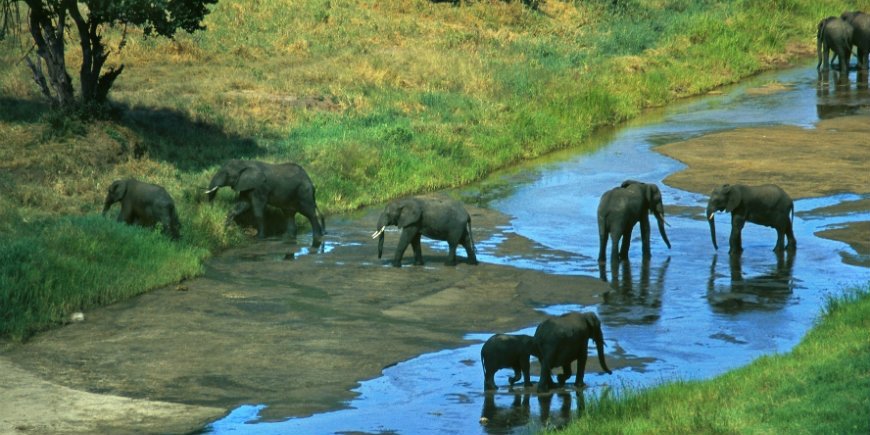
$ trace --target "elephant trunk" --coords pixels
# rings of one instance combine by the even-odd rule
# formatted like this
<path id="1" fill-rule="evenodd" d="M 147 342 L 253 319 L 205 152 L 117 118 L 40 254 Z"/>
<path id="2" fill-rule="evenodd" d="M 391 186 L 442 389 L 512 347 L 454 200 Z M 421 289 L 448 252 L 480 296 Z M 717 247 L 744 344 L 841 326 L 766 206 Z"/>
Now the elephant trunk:
<path id="1" fill-rule="evenodd" d="M 713 243 L 714 249 L 718 250 L 718 245 L 716 239 L 715 221 L 714 218 L 715 209 L 708 205 L 706 211 L 706 215 L 709 224 L 712 243 Z"/>
<path id="2" fill-rule="evenodd" d="M 105 216 L 114 202 L 109 198 L 107 198 L 104 204 L 103 210 L 102 211 L 102 215 Z"/>
<path id="3" fill-rule="evenodd" d="M 594 339 L 596 345 L 599 361 L 602 368 L 606 373 L 611 374 L 613 373 L 607 366 L 604 356 L 604 344 L 603 335 L 601 332 L 600 327 L 596 332 L 596 336 Z"/>
<path id="4" fill-rule="evenodd" d="M 663 212 L 658 211 L 654 214 L 657 221 L 659 231 L 661 236 L 663 240 L 666 244 L 670 250 L 671 246 L 665 230 L 665 221 Z"/>

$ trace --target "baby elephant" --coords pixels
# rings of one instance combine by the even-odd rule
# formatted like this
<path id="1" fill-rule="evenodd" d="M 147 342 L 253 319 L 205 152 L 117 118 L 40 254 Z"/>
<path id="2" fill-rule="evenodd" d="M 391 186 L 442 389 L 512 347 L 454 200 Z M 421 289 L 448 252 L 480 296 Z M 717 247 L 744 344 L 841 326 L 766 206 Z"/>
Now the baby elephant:
<path id="1" fill-rule="evenodd" d="M 534 337 L 527 335 L 518 335 L 496 334 L 489 338 L 484 344 L 481 350 L 481 359 L 484 371 L 484 390 L 493 390 L 497 389 L 494 379 L 494 375 L 499 369 L 510 368 L 514 369 L 514 376 L 508 378 L 511 386 L 519 380 L 521 373 L 524 379 L 524 386 L 532 385 L 530 378 L 530 356 L 540 357 Z"/>
<path id="2" fill-rule="evenodd" d="M 458 245 L 462 245 L 466 252 L 469 264 L 477 264 L 471 229 L 471 219 L 461 202 L 448 198 L 433 196 L 413 197 L 393 201 L 386 206 L 377 223 L 377 231 L 372 235 L 372 239 L 378 239 L 378 259 L 383 255 L 384 231 L 387 225 L 397 225 L 401 230 L 401 236 L 391 265 L 401 267 L 402 258 L 408 245 L 412 245 L 416 265 L 423 265 L 420 239 L 424 235 L 431 239 L 447 241 L 449 248 L 447 265 L 456 265 L 456 250 Z"/>
<path id="3" fill-rule="evenodd" d="M 114 181 L 109 188 L 102 213 L 105 215 L 114 203 L 121 202 L 121 210 L 116 220 L 130 224 L 136 224 L 146 227 L 152 227 L 159 221 L 162 225 L 164 234 L 168 235 L 174 240 L 179 240 L 180 224 L 173 199 L 165 189 L 160 186 L 131 179 Z"/>

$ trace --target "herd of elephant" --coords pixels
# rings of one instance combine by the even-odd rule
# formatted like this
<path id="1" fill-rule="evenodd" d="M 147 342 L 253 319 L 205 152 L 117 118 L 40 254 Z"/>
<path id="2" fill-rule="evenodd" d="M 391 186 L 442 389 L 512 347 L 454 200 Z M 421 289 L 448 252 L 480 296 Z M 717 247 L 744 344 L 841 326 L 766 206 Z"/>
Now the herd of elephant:
<path id="1" fill-rule="evenodd" d="M 830 16 L 821 20 L 818 25 L 817 36 L 817 51 L 818 61 L 817 68 L 828 69 L 835 59 L 839 59 L 839 71 L 844 76 L 848 73 L 849 63 L 853 46 L 857 51 L 857 69 L 862 70 L 868 70 L 868 55 L 870 55 L 870 15 L 859 11 L 845 11 L 839 17 Z"/>
<path id="2" fill-rule="evenodd" d="M 547 391 L 552 386 L 551 369 L 562 366 L 562 373 L 557 376 L 560 387 L 572 376 L 571 363 L 578 360 L 576 384 L 582 386 L 589 339 L 595 340 L 602 369 L 609 373 L 603 354 L 603 339 L 599 318 L 593 313 L 569 313 L 547 319 L 538 326 L 534 336 L 495 334 L 483 346 L 481 352 L 485 389 L 495 389 L 494 373 L 501 368 L 514 368 L 515 374 L 509 379 L 512 386 L 523 375 L 526 386 L 530 384 L 529 373 L 530 356 L 536 356 L 542 365 L 538 391 Z M 237 201 L 227 215 L 225 225 L 231 225 L 237 216 L 249 210 L 253 211 L 260 239 L 265 236 L 264 220 L 266 205 L 283 210 L 288 236 L 296 238 L 295 214 L 300 213 L 309 220 L 313 232 L 312 247 L 321 246 L 325 225 L 323 217 L 316 205 L 314 184 L 303 168 L 293 163 L 273 164 L 256 161 L 230 160 L 217 171 L 205 193 L 211 202 L 221 187 L 229 187 L 238 193 Z M 462 244 L 470 264 L 477 264 L 469 214 L 461 202 L 443 197 L 426 196 L 399 199 L 388 203 L 379 218 L 373 239 L 378 238 L 378 258 L 382 257 L 385 228 L 396 225 L 402 232 L 391 264 L 401 268 L 403 255 L 410 243 L 414 253 L 414 264 L 422 266 L 421 236 L 447 242 L 449 247 L 447 265 L 456 265 L 456 248 Z M 598 260 L 603 265 L 606 260 L 606 246 L 610 238 L 612 264 L 627 259 L 632 230 L 640 222 L 643 258 L 650 257 L 650 212 L 656 218 L 661 238 L 671 248 L 665 229 L 664 209 L 661 192 L 656 184 L 627 180 L 602 195 L 597 211 L 600 246 Z M 797 248 L 792 228 L 794 211 L 793 200 L 777 185 L 752 186 L 727 184 L 713 189 L 704 214 L 709 223 L 713 245 L 717 249 L 714 213 L 721 210 L 731 213 L 730 255 L 739 256 L 742 250 L 741 231 L 747 221 L 777 230 L 776 252 Z M 180 234 L 180 225 L 173 199 L 163 187 L 131 179 L 112 182 L 105 200 L 103 215 L 117 202 L 122 202 L 117 221 L 146 226 L 161 223 L 164 233 L 176 240 Z"/>

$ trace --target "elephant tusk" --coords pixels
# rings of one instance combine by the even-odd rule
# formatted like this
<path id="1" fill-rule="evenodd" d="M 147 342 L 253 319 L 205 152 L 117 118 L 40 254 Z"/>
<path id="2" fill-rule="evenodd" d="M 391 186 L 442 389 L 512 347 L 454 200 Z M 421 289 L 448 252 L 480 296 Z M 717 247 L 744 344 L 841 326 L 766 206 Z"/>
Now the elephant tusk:
<path id="1" fill-rule="evenodd" d="M 220 186 L 215 186 L 217 187 L 214 187 L 205 191 L 204 193 L 206 194 L 210 194 L 214 192 L 219 189 Z"/>
<path id="2" fill-rule="evenodd" d="M 371 237 L 373 239 L 375 239 L 384 233 L 386 226 L 382 226 L 379 230 L 373 233 Z"/>
<path id="3" fill-rule="evenodd" d="M 708 218 L 708 220 L 713 220 L 714 218 L 714 214 L 715 213 L 711 212 Z"/>

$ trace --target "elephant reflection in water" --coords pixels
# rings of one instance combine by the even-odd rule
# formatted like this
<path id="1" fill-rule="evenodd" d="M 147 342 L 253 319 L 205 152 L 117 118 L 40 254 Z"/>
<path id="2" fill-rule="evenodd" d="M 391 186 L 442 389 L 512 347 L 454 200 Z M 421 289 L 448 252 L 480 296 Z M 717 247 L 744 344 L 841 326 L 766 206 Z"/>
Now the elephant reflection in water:
<path id="1" fill-rule="evenodd" d="M 832 82 L 827 72 L 821 71 L 818 74 L 816 93 L 817 98 L 816 102 L 817 116 L 821 120 L 856 114 L 859 111 L 870 106 L 870 95 L 868 95 L 868 71 L 859 69 L 856 73 L 856 82 L 853 88 L 847 76 L 841 76 L 836 80 Z"/>
<path id="2" fill-rule="evenodd" d="M 730 283 L 725 289 L 717 289 L 715 283 L 716 275 L 717 256 L 713 255 L 708 282 L 708 300 L 714 308 L 723 311 L 730 312 L 754 308 L 778 309 L 784 306 L 792 294 L 795 286 L 793 275 L 793 268 L 796 252 L 785 253 L 779 252 L 776 256 L 776 265 L 770 272 L 760 275 L 746 278 L 743 274 L 741 258 L 733 256 L 729 257 Z"/>
<path id="3" fill-rule="evenodd" d="M 497 406 L 495 398 L 496 394 L 485 394 L 484 403 L 481 417 L 481 421 L 488 433 L 502 433 L 509 432 L 514 428 L 527 425 L 530 420 L 530 394 L 514 394 L 512 403 L 508 406 Z"/>
<path id="4" fill-rule="evenodd" d="M 670 256 L 655 270 L 655 280 L 651 282 L 651 270 L 649 258 L 641 261 L 639 282 L 635 282 L 632 275 L 631 263 L 627 260 L 621 263 L 619 268 L 613 268 L 611 272 L 610 285 L 611 290 L 604 294 L 604 302 L 599 310 L 610 323 L 627 324 L 652 324 L 660 318 L 661 302 L 665 278 L 670 261 Z M 602 281 L 608 282 L 606 271 L 603 265 L 599 265 L 600 277 Z"/>
<path id="5" fill-rule="evenodd" d="M 541 423 L 548 427 L 560 429 L 569 424 L 573 418 L 580 418 L 585 407 L 585 399 L 582 391 L 574 391 L 574 398 L 570 392 L 560 392 L 556 394 L 543 394 L 538 396 L 540 408 L 540 419 Z M 559 412 L 557 416 L 551 416 L 550 410 L 552 400 L 554 396 L 558 396 L 561 402 L 559 408 Z M 572 415 L 572 404 L 575 396 L 577 403 L 576 415 Z"/>

